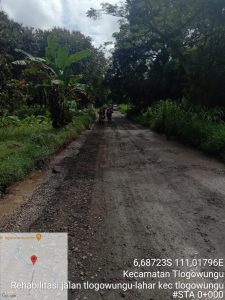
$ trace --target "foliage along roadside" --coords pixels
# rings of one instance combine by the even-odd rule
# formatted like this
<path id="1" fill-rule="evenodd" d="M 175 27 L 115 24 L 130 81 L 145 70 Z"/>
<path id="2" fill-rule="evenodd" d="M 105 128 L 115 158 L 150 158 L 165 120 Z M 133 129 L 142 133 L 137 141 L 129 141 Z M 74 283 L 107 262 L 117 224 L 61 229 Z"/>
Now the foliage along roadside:
<path id="1" fill-rule="evenodd" d="M 20 49 L 16 49 L 16 52 L 22 53 L 25 57 L 25 60 L 18 60 L 13 62 L 14 65 L 26 66 L 35 69 L 34 75 L 41 78 L 41 82 L 38 86 L 42 88 L 43 92 L 47 97 L 48 109 L 50 113 L 53 127 L 55 128 L 59 128 L 72 121 L 72 116 L 66 104 L 68 102 L 67 97 L 71 92 L 79 88 L 78 84 L 79 80 L 82 75 L 78 75 L 75 80 L 75 74 L 72 74 L 72 67 L 73 63 L 77 63 L 91 55 L 91 51 L 88 49 L 77 52 L 70 55 L 69 52 L 69 47 L 61 47 L 56 41 L 54 35 L 49 35 L 48 40 L 48 46 L 46 49 L 46 58 L 35 57 L 25 51 Z M 42 74 L 40 77 L 40 71 Z"/>
<path id="2" fill-rule="evenodd" d="M 121 113 L 126 114 L 129 109 L 131 108 L 129 104 L 119 104 L 118 109 Z"/>
<path id="3" fill-rule="evenodd" d="M 120 21 L 120 31 L 114 34 L 115 44 L 112 56 L 112 62 L 106 78 L 111 90 L 111 98 L 118 103 L 128 100 L 139 109 L 145 109 L 155 101 L 163 99 L 173 99 L 177 101 L 184 97 L 194 104 L 199 104 L 210 107 L 224 107 L 225 99 L 225 50 L 225 0 L 219 0 L 145 0 L 126 0 L 114 5 L 103 1 L 100 9 L 91 9 L 87 12 L 88 16 L 94 19 L 106 14 L 118 17 Z"/>
<path id="4" fill-rule="evenodd" d="M 40 68 L 41 63 L 45 62 L 39 58 L 44 58 L 49 67 L 52 65 L 64 71 L 62 75 L 69 77 L 68 71 L 69 63 L 67 58 L 71 58 L 70 62 L 74 61 L 70 66 L 71 75 L 77 75 L 70 78 L 73 84 L 75 79 L 79 80 L 79 84 L 73 93 L 68 93 L 70 89 L 66 90 L 65 109 L 67 112 L 66 119 L 70 118 L 70 114 L 68 113 L 67 106 L 76 102 L 78 109 L 84 108 L 87 103 L 94 103 L 98 104 L 105 101 L 109 92 L 104 82 L 108 66 L 108 61 L 105 57 L 104 52 L 104 48 L 95 48 L 92 44 L 91 39 L 78 31 L 72 31 L 62 28 L 54 28 L 50 30 L 43 30 L 26 27 L 10 19 L 5 12 L 0 11 L 0 66 L 0 116 L 5 115 L 12 115 L 23 107 L 29 108 L 35 105 L 39 105 L 43 107 L 49 108 L 48 95 L 43 85 L 48 84 L 50 80 L 48 77 L 46 83 L 46 69 Z M 53 80 L 58 78 L 49 73 Z M 81 60 L 81 54 L 87 58 Z M 26 60 L 30 62 L 26 68 Z M 11 63 L 18 61 L 17 65 Z M 91 51 L 91 55 L 85 55 Z M 23 49 L 18 51 L 14 49 Z M 75 56 L 71 57 L 76 52 Z M 65 63 L 68 63 L 66 68 Z M 83 91 L 85 86 L 85 92 Z"/>
<path id="5" fill-rule="evenodd" d="M 177 103 L 171 100 L 167 100 L 165 101 L 158 101 L 150 107 L 143 113 L 138 113 L 132 108 L 128 109 L 127 113 L 127 117 L 132 120 L 145 126 L 149 127 L 158 133 L 165 134 L 168 139 L 173 139 L 181 142 L 185 144 L 199 149 L 208 154 L 213 155 L 225 162 L 225 132 L 224 111 L 218 108 L 207 110 L 201 107 L 195 107 L 184 101 Z"/>
<path id="6" fill-rule="evenodd" d="M 0 189 L 16 181 L 23 179 L 32 169 L 40 167 L 45 163 L 46 159 L 74 139 L 78 137 L 81 132 L 88 128 L 95 118 L 95 112 L 91 109 L 86 109 L 75 116 L 72 122 L 66 126 L 60 129 L 53 129 L 49 121 L 42 123 L 37 122 L 30 125 L 25 124 L 20 126 L 13 126 L 1 128 L 0 129 Z"/>

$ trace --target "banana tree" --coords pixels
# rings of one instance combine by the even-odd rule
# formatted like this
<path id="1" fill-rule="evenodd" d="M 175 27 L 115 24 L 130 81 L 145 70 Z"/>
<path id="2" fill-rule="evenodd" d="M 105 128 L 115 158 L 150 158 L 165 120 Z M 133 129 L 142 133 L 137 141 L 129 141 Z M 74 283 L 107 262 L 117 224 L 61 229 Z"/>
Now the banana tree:
<path id="1" fill-rule="evenodd" d="M 21 53 L 26 56 L 24 60 L 16 60 L 13 64 L 25 66 L 30 65 L 36 66 L 39 70 L 41 69 L 45 75 L 42 86 L 46 91 L 48 95 L 49 110 L 51 114 L 52 122 L 53 127 L 57 128 L 62 126 L 69 122 L 71 118 L 70 114 L 66 110 L 65 104 L 66 96 L 69 92 L 71 90 L 75 88 L 81 77 L 82 76 L 77 75 L 73 75 L 72 70 L 72 65 L 90 56 L 91 52 L 89 49 L 78 52 L 71 55 L 70 56 L 68 47 L 60 47 L 55 40 L 54 36 L 50 35 L 48 39 L 48 45 L 46 49 L 46 57 L 44 58 L 35 57 L 28 53 L 20 49 L 16 49 L 16 51 Z"/>

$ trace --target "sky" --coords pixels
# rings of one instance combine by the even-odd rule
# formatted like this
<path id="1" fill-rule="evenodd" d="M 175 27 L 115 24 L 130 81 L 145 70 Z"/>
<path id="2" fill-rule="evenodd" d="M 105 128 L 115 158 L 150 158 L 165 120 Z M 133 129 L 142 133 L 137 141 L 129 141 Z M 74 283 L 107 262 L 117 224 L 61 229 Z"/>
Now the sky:
<path id="1" fill-rule="evenodd" d="M 110 16 L 103 16 L 97 21 L 87 18 L 86 13 L 90 7 L 100 8 L 100 3 L 104 2 L 108 2 L 112 4 L 118 3 L 118 0 L 107 0 L 109 1 L 101 0 L 1 0 L 3 9 L 9 16 L 11 18 L 18 22 L 28 26 L 44 29 L 49 29 L 55 26 L 64 27 L 71 30 L 80 30 L 82 33 L 91 37 L 95 46 L 99 46 L 105 42 L 113 41 L 112 34 L 117 31 L 119 27 L 117 18 Z"/>

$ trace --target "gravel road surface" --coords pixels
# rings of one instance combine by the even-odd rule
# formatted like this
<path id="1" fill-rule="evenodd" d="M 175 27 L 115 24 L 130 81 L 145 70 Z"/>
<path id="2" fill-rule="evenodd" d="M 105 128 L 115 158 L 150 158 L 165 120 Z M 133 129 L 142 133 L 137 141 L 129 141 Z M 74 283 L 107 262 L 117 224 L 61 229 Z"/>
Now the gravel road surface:
<path id="1" fill-rule="evenodd" d="M 0 231 L 39 232 L 69 232 L 69 279 L 74 282 L 131 283 L 142 282 L 142 279 L 123 278 L 123 271 L 168 271 L 170 267 L 134 267 L 133 263 L 134 259 L 156 258 L 160 259 L 193 258 L 225 258 L 225 166 L 213 159 L 173 141 L 169 141 L 147 129 L 128 121 L 117 111 L 112 124 L 101 127 L 97 124 L 68 148 L 61 160 L 56 163 L 55 168 L 59 172 L 50 174 L 47 180 L 38 187 L 30 198 L 18 207 L 14 213 L 0 219 Z M 163 300 L 172 299 L 172 291 L 168 289 L 156 290 L 136 290 L 106 290 L 102 291 L 78 290 L 69 291 L 69 299 L 100 299 L 115 300 L 124 298 L 130 300 Z M 157 282 L 154 278 L 146 278 L 146 282 L 152 283 Z M 173 278 L 165 279 L 161 282 L 175 282 Z M 189 267 L 179 267 L 183 271 L 189 271 Z M 203 282 L 200 278 L 193 282 Z M 198 267 L 198 271 L 206 269 Z"/>

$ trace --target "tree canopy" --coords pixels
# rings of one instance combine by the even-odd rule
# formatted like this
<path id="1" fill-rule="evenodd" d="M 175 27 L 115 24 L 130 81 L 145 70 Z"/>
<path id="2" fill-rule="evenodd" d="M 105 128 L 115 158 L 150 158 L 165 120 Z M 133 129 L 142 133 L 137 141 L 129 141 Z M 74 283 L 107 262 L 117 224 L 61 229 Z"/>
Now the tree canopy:
<path id="1" fill-rule="evenodd" d="M 0 11 L 0 63 L 1 67 L 0 72 L 0 114 L 10 113 L 16 111 L 25 105 L 31 106 L 37 104 L 42 105 L 46 105 L 49 98 L 42 87 L 49 83 L 46 68 L 42 68 L 39 63 L 44 62 L 55 74 L 55 76 L 50 76 L 52 80 L 58 80 L 66 87 L 70 84 L 79 82 L 80 90 L 83 89 L 82 95 L 86 95 L 89 101 L 93 101 L 102 102 L 107 96 L 108 90 L 104 88 L 104 82 L 108 64 L 106 59 L 102 50 L 94 47 L 90 38 L 77 31 L 72 31 L 62 28 L 55 27 L 51 30 L 43 30 L 26 27 L 8 18 L 4 11 Z M 81 91 L 75 96 L 76 89 L 73 89 L 74 93 L 72 95 L 65 90 L 65 95 L 69 95 L 75 101 L 79 102 Z"/>
<path id="2" fill-rule="evenodd" d="M 116 42 L 112 58 L 111 68 L 108 74 L 108 79 L 113 95 L 122 101 L 128 100 L 140 107 L 146 107 L 154 101 L 161 99 L 171 98 L 175 100 L 185 97 L 194 103 L 198 103 L 208 106 L 225 105 L 225 99 L 225 12 L 225 2 L 220 0 L 126 0 L 124 4 L 114 6 L 104 3 L 99 11 L 92 9 L 87 13 L 89 17 L 97 18 L 104 12 L 121 18 L 120 32 L 114 34 Z"/>

